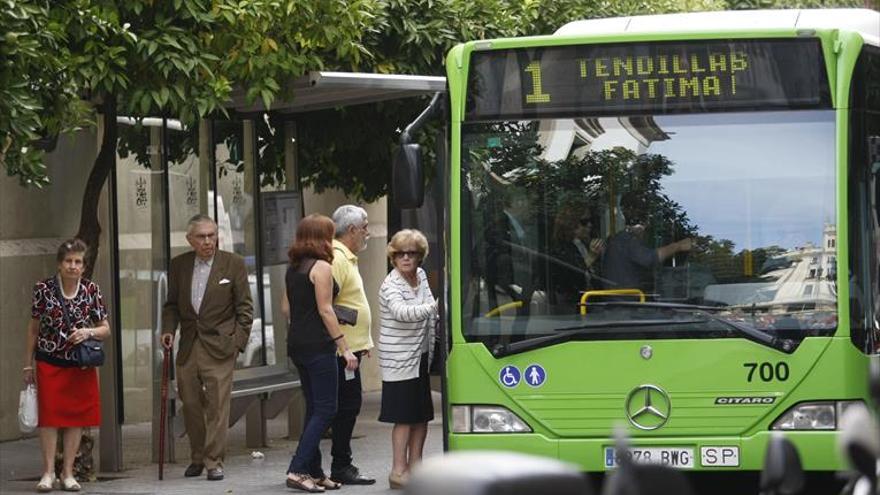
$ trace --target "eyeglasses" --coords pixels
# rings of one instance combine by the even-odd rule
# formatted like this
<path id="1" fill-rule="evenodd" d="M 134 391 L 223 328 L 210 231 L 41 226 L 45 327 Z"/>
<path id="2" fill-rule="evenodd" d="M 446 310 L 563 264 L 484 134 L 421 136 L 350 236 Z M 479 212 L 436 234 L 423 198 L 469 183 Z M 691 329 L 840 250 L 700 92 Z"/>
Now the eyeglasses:
<path id="1" fill-rule="evenodd" d="M 216 238 L 217 234 L 215 233 L 209 233 L 205 234 L 191 234 L 191 237 L 197 241 L 204 242 L 208 241 L 212 241 Z"/>
<path id="2" fill-rule="evenodd" d="M 407 257 L 414 259 L 419 257 L 420 253 L 417 251 L 398 251 L 394 252 L 393 257 L 396 259 Z"/>

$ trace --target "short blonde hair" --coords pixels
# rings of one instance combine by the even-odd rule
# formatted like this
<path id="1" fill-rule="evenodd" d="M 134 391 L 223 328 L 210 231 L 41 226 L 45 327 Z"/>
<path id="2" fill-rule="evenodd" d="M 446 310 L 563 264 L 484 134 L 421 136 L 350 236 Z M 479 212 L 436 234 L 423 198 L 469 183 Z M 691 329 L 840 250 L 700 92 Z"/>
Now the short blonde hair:
<path id="1" fill-rule="evenodd" d="M 428 242 L 424 234 L 418 230 L 414 229 L 403 229 L 394 234 L 387 246 L 386 250 L 388 258 L 393 264 L 394 260 L 394 255 L 396 252 L 403 251 L 405 246 L 414 245 L 419 253 L 421 263 L 427 256 L 429 251 Z"/>

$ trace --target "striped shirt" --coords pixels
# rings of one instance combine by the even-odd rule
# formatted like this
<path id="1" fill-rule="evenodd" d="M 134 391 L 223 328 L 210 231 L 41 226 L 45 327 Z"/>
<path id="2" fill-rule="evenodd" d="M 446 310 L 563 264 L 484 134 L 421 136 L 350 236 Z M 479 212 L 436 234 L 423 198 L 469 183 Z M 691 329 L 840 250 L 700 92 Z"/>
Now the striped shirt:
<path id="1" fill-rule="evenodd" d="M 402 381 L 418 377 L 421 354 L 433 352 L 434 326 L 437 319 L 437 307 L 424 270 L 417 268 L 418 287 L 412 288 L 395 268 L 388 274 L 381 285 L 379 297 L 380 310 L 379 363 L 383 381 L 389 382 Z"/>

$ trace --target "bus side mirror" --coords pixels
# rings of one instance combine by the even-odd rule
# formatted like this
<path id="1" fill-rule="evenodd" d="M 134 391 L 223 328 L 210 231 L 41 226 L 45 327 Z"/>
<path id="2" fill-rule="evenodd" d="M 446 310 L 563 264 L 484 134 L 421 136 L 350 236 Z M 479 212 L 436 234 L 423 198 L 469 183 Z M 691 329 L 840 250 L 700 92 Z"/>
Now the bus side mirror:
<path id="1" fill-rule="evenodd" d="M 420 208 L 425 200 L 425 176 L 422 164 L 422 150 L 418 144 L 402 144 L 394 155 L 394 162 L 391 167 L 391 196 L 395 206 L 406 209 L 413 208 Z"/>
<path id="2" fill-rule="evenodd" d="M 392 196 L 395 206 L 402 209 L 414 209 L 422 206 L 424 199 L 424 174 L 420 146 L 416 144 L 403 144 L 398 149 L 394 157 L 392 167 Z"/>

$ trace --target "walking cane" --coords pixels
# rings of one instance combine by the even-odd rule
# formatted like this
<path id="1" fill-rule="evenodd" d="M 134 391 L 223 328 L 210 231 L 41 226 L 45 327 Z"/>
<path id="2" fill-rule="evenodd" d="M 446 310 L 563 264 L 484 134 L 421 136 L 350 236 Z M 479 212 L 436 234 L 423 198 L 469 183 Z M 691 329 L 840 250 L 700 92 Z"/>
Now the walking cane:
<path id="1" fill-rule="evenodd" d="M 163 481 L 163 475 L 165 448 L 165 434 L 167 414 L 168 385 L 169 377 L 170 359 L 171 349 L 165 347 L 163 353 L 163 367 L 161 387 L 160 421 L 159 432 L 159 456 L 158 479 Z"/>

